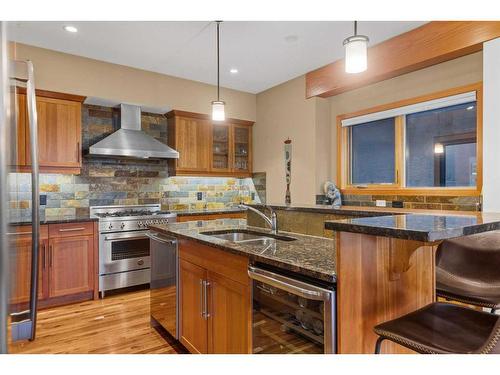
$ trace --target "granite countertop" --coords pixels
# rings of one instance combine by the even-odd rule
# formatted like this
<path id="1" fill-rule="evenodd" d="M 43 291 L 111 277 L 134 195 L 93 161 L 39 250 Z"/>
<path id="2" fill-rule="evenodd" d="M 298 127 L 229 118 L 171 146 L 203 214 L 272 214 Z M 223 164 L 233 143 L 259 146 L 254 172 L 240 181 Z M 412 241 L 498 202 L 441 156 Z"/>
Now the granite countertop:
<path id="1" fill-rule="evenodd" d="M 278 233 L 298 239 L 294 241 L 276 240 L 264 245 L 260 242 L 249 242 L 237 243 L 202 234 L 200 232 L 221 231 L 238 229 L 254 231 L 265 234 L 271 232 L 261 228 L 247 226 L 245 219 L 227 219 L 209 221 L 176 223 L 150 226 L 152 229 L 171 236 L 193 240 L 209 246 L 215 247 L 235 254 L 248 256 L 251 261 L 264 263 L 290 271 L 299 273 L 309 277 L 332 283 L 336 283 L 336 273 L 334 240 L 325 238 L 285 232 Z"/>
<path id="2" fill-rule="evenodd" d="M 455 216 L 456 215 L 463 215 L 467 216 L 475 213 L 474 212 L 468 211 L 435 210 L 427 209 L 417 209 L 405 208 L 385 207 L 363 206 L 342 206 L 338 208 L 333 208 L 329 205 L 293 204 L 289 205 L 282 203 L 267 203 L 265 204 L 251 204 L 255 207 L 260 207 L 269 206 L 275 209 L 290 211 L 315 212 L 315 213 L 332 214 L 349 216 L 368 217 L 374 217 L 391 215 L 404 214 L 437 215 L 436 213 Z"/>
<path id="3" fill-rule="evenodd" d="M 330 220 L 325 222 L 325 228 L 337 231 L 342 231 L 413 240 L 430 242 L 496 230 L 500 229 L 500 213 L 490 213 L 476 212 L 465 215 L 450 215 L 438 214 L 430 215 L 408 214 L 388 216 L 354 218 L 337 220 Z"/>
<path id="4" fill-rule="evenodd" d="M 244 212 L 247 210 L 236 207 L 233 208 L 231 207 L 227 208 L 219 209 L 194 209 L 188 210 L 172 211 L 172 213 L 175 213 L 180 216 L 201 215 L 221 214 L 230 213 L 235 213 Z"/>
<path id="5" fill-rule="evenodd" d="M 50 216 L 40 215 L 40 224 L 44 225 L 45 224 L 57 224 L 68 223 L 83 222 L 98 221 L 98 218 L 88 215 L 70 216 Z M 10 218 L 9 225 L 19 226 L 20 225 L 32 225 L 32 219 L 27 217 L 28 218 Z"/>

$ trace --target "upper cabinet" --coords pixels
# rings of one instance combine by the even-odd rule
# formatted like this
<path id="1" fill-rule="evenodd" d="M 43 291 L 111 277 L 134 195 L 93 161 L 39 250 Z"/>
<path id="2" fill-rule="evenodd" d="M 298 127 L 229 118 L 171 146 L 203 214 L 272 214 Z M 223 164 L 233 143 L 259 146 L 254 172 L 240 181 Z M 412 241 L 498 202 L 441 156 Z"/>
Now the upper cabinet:
<path id="1" fill-rule="evenodd" d="M 213 122 L 208 115 L 174 110 L 167 113 L 168 123 L 168 144 L 180 153 L 179 159 L 170 159 L 170 175 L 191 175 L 224 176 L 246 177 L 252 174 L 252 128 L 253 122 L 235 119 L 228 119 L 223 122 Z"/>
<path id="2" fill-rule="evenodd" d="M 81 145 L 82 141 L 81 122 L 81 106 L 85 97 L 38 90 L 36 90 L 36 105 L 38 125 L 38 142 L 40 171 L 50 173 L 63 173 L 76 174 L 80 173 L 82 162 L 82 156 Z M 17 96 L 18 102 L 18 133 L 17 168 L 22 171 L 31 169 L 29 127 L 25 93 L 21 90 Z"/>

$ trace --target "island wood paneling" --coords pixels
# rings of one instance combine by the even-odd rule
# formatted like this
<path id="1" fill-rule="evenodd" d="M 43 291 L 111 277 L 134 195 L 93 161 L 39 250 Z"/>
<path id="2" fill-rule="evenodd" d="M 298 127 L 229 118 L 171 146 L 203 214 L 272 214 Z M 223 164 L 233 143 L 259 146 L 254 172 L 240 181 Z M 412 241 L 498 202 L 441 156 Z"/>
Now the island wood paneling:
<path id="1" fill-rule="evenodd" d="M 368 69 L 364 72 L 356 74 L 349 74 L 345 72 L 343 58 L 316 70 L 306 73 L 306 98 L 317 96 L 330 97 L 357 88 L 391 78 L 482 50 L 484 42 L 495 38 L 500 37 L 500 22 L 460 21 L 434 21 L 389 39 L 368 49 Z"/>
<path id="2" fill-rule="evenodd" d="M 353 353 L 373 353 L 377 336 L 373 331 L 373 326 L 416 310 L 435 300 L 435 257 L 436 243 L 427 243 L 361 234 L 337 232 L 338 314 L 338 352 L 342 354 Z M 382 353 L 411 353 L 411 351 L 386 340 L 382 346 Z"/>

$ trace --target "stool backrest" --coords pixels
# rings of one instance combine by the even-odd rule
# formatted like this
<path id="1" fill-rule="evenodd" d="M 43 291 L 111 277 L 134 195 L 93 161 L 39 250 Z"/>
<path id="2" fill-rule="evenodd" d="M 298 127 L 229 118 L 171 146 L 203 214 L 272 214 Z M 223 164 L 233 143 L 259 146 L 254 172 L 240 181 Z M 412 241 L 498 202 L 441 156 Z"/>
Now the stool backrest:
<path id="1" fill-rule="evenodd" d="M 500 286 L 500 231 L 493 231 L 444 241 L 439 245 L 436 256 L 436 266 L 448 272 L 457 276 L 492 285 Z"/>
<path id="2" fill-rule="evenodd" d="M 500 315 L 497 321 L 493 330 L 485 344 L 481 347 L 478 353 L 483 354 L 500 354 Z"/>

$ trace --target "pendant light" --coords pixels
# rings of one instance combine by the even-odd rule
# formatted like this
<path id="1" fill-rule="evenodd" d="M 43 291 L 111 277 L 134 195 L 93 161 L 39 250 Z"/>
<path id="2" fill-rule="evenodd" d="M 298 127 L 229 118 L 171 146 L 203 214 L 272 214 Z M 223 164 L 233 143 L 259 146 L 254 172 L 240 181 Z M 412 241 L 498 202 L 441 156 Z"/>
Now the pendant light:
<path id="1" fill-rule="evenodd" d="M 217 40 L 216 44 L 217 54 L 217 100 L 212 102 L 212 121 L 225 121 L 225 102 L 220 100 L 220 62 L 219 64 L 220 56 L 219 46 L 220 42 L 220 33 L 219 29 L 221 21 L 216 21 L 217 31 Z"/>
<path id="2" fill-rule="evenodd" d="M 343 43 L 345 50 L 345 69 L 346 73 L 359 73 L 365 71 L 367 68 L 367 50 L 369 39 L 367 36 L 357 34 L 357 21 L 354 21 L 354 35 L 347 38 L 343 41 Z"/>

